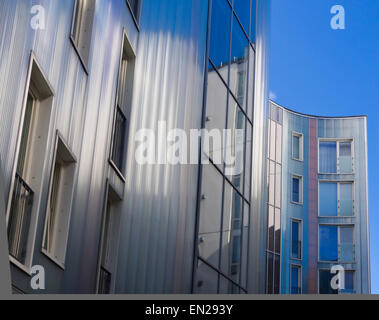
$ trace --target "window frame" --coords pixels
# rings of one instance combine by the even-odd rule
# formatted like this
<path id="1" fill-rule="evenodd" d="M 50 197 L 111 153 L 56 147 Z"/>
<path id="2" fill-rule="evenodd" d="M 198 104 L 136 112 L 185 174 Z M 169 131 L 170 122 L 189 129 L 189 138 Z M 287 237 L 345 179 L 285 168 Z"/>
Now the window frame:
<path id="1" fill-rule="evenodd" d="M 297 268 L 299 271 L 298 275 L 299 279 L 298 280 L 300 287 L 299 286 L 300 291 L 301 292 L 296 295 L 300 295 L 303 294 L 303 272 L 302 268 L 303 269 L 302 265 L 294 263 L 291 263 L 290 266 L 290 295 L 295 295 L 293 294 L 292 293 L 292 270 L 293 268 Z"/>
<path id="2" fill-rule="evenodd" d="M 304 204 L 303 191 L 304 184 L 303 177 L 302 175 L 292 174 L 291 175 L 291 203 L 293 204 L 302 206 Z M 299 202 L 294 201 L 293 196 L 293 181 L 294 179 L 298 179 L 299 181 Z"/>
<path id="3" fill-rule="evenodd" d="M 354 158 L 355 150 L 355 138 L 318 138 L 318 146 L 317 144 L 318 151 L 317 149 L 318 155 L 317 159 L 318 161 L 318 174 L 321 175 L 343 175 L 341 176 L 354 175 L 355 173 L 355 156 Z M 336 173 L 329 173 L 321 172 L 320 167 L 321 162 L 320 159 L 320 143 L 323 142 L 336 142 L 336 164 L 337 168 Z M 340 143 L 345 143 L 347 142 L 351 142 L 351 156 L 352 172 L 350 173 L 341 173 L 340 170 Z"/>
<path id="4" fill-rule="evenodd" d="M 110 146 L 108 154 L 109 154 L 109 159 L 108 161 L 111 167 L 124 184 L 126 181 L 126 170 L 125 166 L 127 159 L 127 148 L 125 148 L 125 152 L 123 160 L 123 168 L 118 168 L 117 164 L 113 161 L 113 149 L 115 141 L 115 133 L 117 118 L 118 111 L 119 109 L 126 120 L 126 125 L 123 139 L 124 141 L 124 147 L 127 147 L 130 133 L 130 116 L 126 115 L 124 110 L 119 105 L 120 85 L 123 57 L 125 52 L 125 48 L 130 57 L 127 61 L 131 63 L 136 60 L 136 54 L 129 39 L 127 35 L 126 29 L 124 28 L 122 33 L 122 37 L 119 60 L 117 78 L 117 88 L 115 97 L 114 101 L 113 114 L 113 119 L 111 127 L 111 131 Z M 135 78 L 135 69 L 133 72 L 133 83 Z M 130 112 L 132 112 L 132 105 L 130 105 Z M 131 100 L 132 102 L 133 98 L 132 96 Z"/>
<path id="5" fill-rule="evenodd" d="M 32 94 L 34 100 L 34 107 L 37 103 L 39 109 L 41 106 L 41 102 L 49 108 L 50 108 L 49 121 L 46 125 L 47 135 L 52 125 L 52 112 L 54 105 L 55 92 L 39 62 L 33 50 L 30 53 L 29 62 L 26 81 L 24 89 L 24 93 L 21 111 L 21 114 L 18 125 L 17 141 L 15 149 L 14 158 L 18 160 L 13 162 L 12 177 L 9 189 L 8 200 L 6 210 L 6 219 L 7 233 L 8 231 L 9 221 L 11 212 L 13 193 L 16 181 L 16 175 L 21 144 L 22 134 L 24 123 L 26 110 L 26 106 L 29 94 Z M 31 220 L 29 228 L 30 247 L 27 248 L 26 261 L 24 264 L 9 254 L 9 259 L 10 263 L 29 276 L 31 276 L 31 272 L 36 242 L 39 216 L 39 210 L 36 209 L 40 204 L 40 199 L 36 197 L 32 207 Z M 33 80 L 34 76 L 39 82 L 40 88 L 36 88 Z M 43 162 L 45 162 L 46 158 L 47 148 L 45 151 Z M 32 190 L 35 192 L 41 192 L 41 190 Z M 42 176 L 44 172 L 44 169 L 42 169 Z"/>
<path id="6" fill-rule="evenodd" d="M 291 258 L 292 260 L 301 261 L 303 260 L 303 220 L 301 219 L 291 218 Z M 294 257 L 293 254 L 293 231 L 293 223 L 296 222 L 299 224 L 299 236 L 301 244 L 299 249 L 300 253 L 299 258 Z"/>
<path id="7" fill-rule="evenodd" d="M 338 264 L 355 264 L 357 260 L 357 256 L 355 248 L 356 246 L 356 235 L 355 233 L 356 229 L 356 225 L 347 223 L 345 224 L 325 223 L 321 223 L 319 224 L 318 233 L 318 263 L 326 263 L 331 264 L 329 263 Z M 338 235 L 337 240 L 338 260 L 336 261 L 329 261 L 321 260 L 321 227 L 324 226 L 328 226 L 337 227 L 337 231 Z M 346 262 L 342 262 L 340 257 L 340 253 L 339 251 L 341 244 L 341 234 L 340 229 L 342 228 L 352 228 L 353 230 L 353 234 L 354 256 L 354 261 Z"/>
<path id="8" fill-rule="evenodd" d="M 304 134 L 294 131 L 292 133 L 292 142 L 291 140 L 292 148 L 292 155 L 291 153 L 292 160 L 300 162 L 304 162 Z M 294 158 L 294 137 L 298 137 L 299 139 L 299 158 L 298 160 L 295 156 Z"/>
<path id="9" fill-rule="evenodd" d="M 356 218 L 355 201 L 355 195 L 356 197 L 355 187 L 356 183 L 355 180 L 345 180 L 347 181 L 336 180 L 322 179 L 318 181 L 318 217 L 321 218 L 339 218 L 337 219 Z M 337 216 L 329 216 L 321 215 L 320 208 L 321 210 L 320 201 L 321 203 L 320 186 L 323 183 L 332 183 L 337 184 Z M 340 203 L 341 199 L 340 186 L 342 184 L 352 184 L 352 206 L 353 214 L 350 216 L 344 216 L 340 215 Z"/>
<path id="10" fill-rule="evenodd" d="M 352 272 L 354 275 L 354 279 L 353 277 L 354 283 L 354 290 L 353 290 L 356 294 L 357 290 L 357 270 L 349 269 L 345 269 L 345 276 L 347 272 Z M 317 273 L 318 279 L 318 294 L 320 295 L 323 293 L 320 293 L 320 273 L 323 272 L 328 272 L 331 274 L 330 269 L 324 268 L 319 268 Z M 339 288 L 338 291 L 337 295 L 347 295 L 350 293 L 343 293 Z M 324 293 L 323 295 L 325 295 Z M 346 278 L 345 279 L 346 281 Z"/>
<path id="11" fill-rule="evenodd" d="M 56 135 L 54 147 L 54 154 L 51 169 L 49 187 L 47 204 L 44 223 L 44 228 L 41 247 L 41 252 L 54 263 L 63 270 L 65 270 L 66 259 L 67 255 L 67 249 L 69 237 L 71 216 L 72 216 L 72 207 L 74 195 L 75 184 L 77 168 L 77 159 L 75 155 L 69 147 L 63 136 L 59 130 L 57 130 Z M 59 143 L 62 143 L 68 154 L 71 159 L 70 164 L 75 166 L 73 173 L 72 190 L 72 194 L 70 197 L 70 203 L 71 201 L 70 209 L 68 213 L 68 225 L 65 237 L 66 241 L 64 252 L 64 257 L 62 262 L 57 258 L 50 252 L 44 248 L 44 244 L 46 239 L 47 233 L 47 223 L 50 212 L 50 205 L 52 188 L 53 188 L 54 173 Z M 61 173 L 61 179 L 62 177 L 62 171 Z"/>
<path id="12" fill-rule="evenodd" d="M 101 271 L 103 268 L 102 261 L 104 250 L 104 245 L 105 235 L 110 235 L 105 232 L 106 227 L 106 223 L 108 212 L 108 204 L 110 204 L 111 210 L 114 205 L 120 204 L 123 200 L 117 192 L 116 189 L 111 182 L 107 178 L 103 203 L 101 225 L 101 229 L 100 233 L 98 254 L 97 265 L 96 288 L 96 293 L 98 293 L 100 289 L 100 285 Z M 110 291 L 109 294 L 111 294 L 114 292 L 116 283 L 115 275 L 117 271 L 117 264 L 118 258 L 116 255 L 114 263 L 112 266 L 114 270 L 110 271 L 106 269 L 111 275 Z M 118 247 L 120 239 L 120 228 L 116 221 L 113 221 L 117 228 L 117 232 L 112 234 L 109 241 L 114 244 Z M 119 219 L 121 218 L 116 211 Z"/>

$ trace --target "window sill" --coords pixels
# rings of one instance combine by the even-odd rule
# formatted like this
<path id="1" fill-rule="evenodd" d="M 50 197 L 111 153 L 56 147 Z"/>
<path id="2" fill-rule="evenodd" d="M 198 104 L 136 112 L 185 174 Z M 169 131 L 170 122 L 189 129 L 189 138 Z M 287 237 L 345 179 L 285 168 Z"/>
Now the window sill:
<path id="1" fill-rule="evenodd" d="M 43 255 L 45 255 L 49 260 L 55 264 L 61 269 L 64 271 L 65 271 L 65 267 L 64 263 L 59 262 L 59 261 L 50 254 L 44 249 L 41 250 L 41 251 Z"/>
<path id="2" fill-rule="evenodd" d="M 114 160 L 109 159 L 109 163 L 112 168 L 120 179 L 121 179 L 124 184 L 126 183 L 126 179 L 125 177 L 118 168 L 116 164 L 112 161 Z"/>
<path id="3" fill-rule="evenodd" d="M 297 202 L 291 201 L 291 205 L 292 204 L 299 206 L 303 206 L 305 204 L 302 202 Z"/>
<path id="4" fill-rule="evenodd" d="M 356 261 L 350 262 L 334 261 L 324 261 L 320 260 L 319 259 L 318 264 L 332 264 L 347 265 L 356 264 Z"/>
<path id="5" fill-rule="evenodd" d="M 291 261 L 292 260 L 299 262 L 302 262 L 303 260 L 303 258 L 297 258 L 291 257 Z"/>
<path id="6" fill-rule="evenodd" d="M 297 159 L 293 157 L 292 156 L 292 160 L 297 162 L 304 163 L 304 159 Z"/>
<path id="7" fill-rule="evenodd" d="M 88 77 L 89 74 L 88 67 L 81 55 L 79 50 L 71 34 L 70 37 L 70 41 L 79 59 L 84 70 Z"/>
<path id="8" fill-rule="evenodd" d="M 9 255 L 9 259 L 11 264 L 12 264 L 23 272 L 27 274 L 30 278 L 31 276 L 31 268 L 24 265 L 14 258 L 13 256 Z"/>
<path id="9" fill-rule="evenodd" d="M 351 216 L 323 216 L 319 215 L 318 218 L 327 219 L 334 218 L 332 219 L 337 218 L 342 220 L 343 219 L 347 219 L 356 218 L 356 216 L 355 215 Z"/>

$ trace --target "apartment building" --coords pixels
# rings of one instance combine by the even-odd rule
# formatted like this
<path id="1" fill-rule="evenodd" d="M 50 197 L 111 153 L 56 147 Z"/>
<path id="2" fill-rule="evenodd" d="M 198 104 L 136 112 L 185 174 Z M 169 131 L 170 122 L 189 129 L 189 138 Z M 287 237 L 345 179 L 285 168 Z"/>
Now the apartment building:
<path id="1" fill-rule="evenodd" d="M 266 208 L 264 183 L 265 179 L 267 116 L 267 41 L 270 1 L 264 0 L 78 0 L 56 1 L 6 0 L 0 2 L 0 69 L 2 76 L 0 80 L 0 152 L 5 208 L 13 293 L 264 293 L 265 281 L 259 275 L 265 271 Z M 160 121 L 165 121 L 168 129 L 228 129 L 244 133 L 223 149 L 234 149 L 236 172 L 228 170 L 226 163 L 216 164 L 208 150 L 199 149 L 199 156 L 209 159 L 207 164 L 175 165 L 164 163 L 139 164 L 136 160 L 138 132 L 150 129 L 158 135 Z M 36 265 L 45 268 L 46 290 L 33 290 L 30 285 L 32 269 Z"/>
<path id="2" fill-rule="evenodd" d="M 268 187 L 267 248 L 266 293 L 283 294 L 370 294 L 370 271 L 368 197 L 367 144 L 367 118 L 363 116 L 330 118 L 326 117 L 305 115 L 285 108 L 271 101 L 269 123 L 269 147 L 267 165 L 268 170 L 267 175 Z M 333 280 L 340 272 L 342 277 L 338 287 Z"/>

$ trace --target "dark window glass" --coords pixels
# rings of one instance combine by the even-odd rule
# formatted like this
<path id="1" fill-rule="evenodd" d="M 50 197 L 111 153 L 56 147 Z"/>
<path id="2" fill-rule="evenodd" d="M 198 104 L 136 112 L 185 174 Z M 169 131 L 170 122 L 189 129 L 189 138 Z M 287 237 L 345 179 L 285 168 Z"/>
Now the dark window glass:
<path id="1" fill-rule="evenodd" d="M 292 201 L 296 203 L 300 203 L 300 179 L 298 178 L 293 178 L 292 187 Z"/>
<path id="2" fill-rule="evenodd" d="M 256 12 L 257 2 L 256 0 L 252 0 L 251 11 L 251 17 L 250 34 L 250 40 L 251 42 L 255 42 L 256 36 Z"/>
<path id="3" fill-rule="evenodd" d="M 273 269 L 274 256 L 272 253 L 268 253 L 267 256 L 267 284 L 266 293 L 269 294 L 273 294 L 273 287 L 274 279 L 273 281 L 274 275 L 274 267 Z"/>
<path id="4" fill-rule="evenodd" d="M 293 221 L 292 224 L 292 257 L 298 259 L 302 258 L 301 257 L 301 242 L 300 236 L 301 229 L 300 231 L 301 226 L 300 222 L 297 221 Z"/>
<path id="5" fill-rule="evenodd" d="M 293 158 L 297 160 L 300 160 L 300 137 L 296 135 L 294 135 L 293 138 Z"/>
<path id="6" fill-rule="evenodd" d="M 323 261 L 338 261 L 338 227 L 336 226 L 320 226 L 320 260 Z"/>
<path id="7" fill-rule="evenodd" d="M 274 265 L 275 269 L 274 280 L 274 294 L 280 294 L 280 280 L 281 272 L 280 261 L 280 257 L 279 255 L 275 255 L 274 258 Z"/>
<path id="8" fill-rule="evenodd" d="M 127 120 L 122 111 L 119 107 L 117 109 L 116 116 L 113 145 L 112 152 L 112 160 L 120 171 L 123 172 L 124 168 L 124 156 L 125 138 L 126 132 Z"/>
<path id="9" fill-rule="evenodd" d="M 319 293 L 322 294 L 338 294 L 338 290 L 333 290 L 331 284 L 332 279 L 334 275 L 331 274 L 330 271 L 326 270 L 323 270 L 319 272 Z"/>
<path id="10" fill-rule="evenodd" d="M 301 294 L 301 289 L 300 276 L 301 272 L 300 268 L 296 266 L 292 266 L 291 269 L 291 294 L 295 295 L 300 294 Z"/>
<path id="11" fill-rule="evenodd" d="M 140 0 L 126 0 L 129 4 L 134 16 L 137 20 L 138 22 L 139 16 L 139 10 L 140 4 Z"/>

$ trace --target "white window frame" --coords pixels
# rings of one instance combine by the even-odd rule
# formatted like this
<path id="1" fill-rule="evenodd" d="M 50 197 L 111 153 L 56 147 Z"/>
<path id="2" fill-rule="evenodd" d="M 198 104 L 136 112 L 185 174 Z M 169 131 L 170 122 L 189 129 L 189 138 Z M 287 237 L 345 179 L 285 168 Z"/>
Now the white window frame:
<path id="1" fill-rule="evenodd" d="M 291 190 L 290 188 L 291 196 L 291 203 L 297 205 L 303 205 L 303 200 L 304 202 L 303 195 L 303 183 L 304 185 L 303 177 L 302 175 L 292 174 L 291 177 Z M 293 198 L 293 180 L 295 179 L 299 179 L 299 202 L 294 201 Z"/>
<path id="2" fill-rule="evenodd" d="M 342 180 L 326 180 L 322 179 L 324 180 L 319 180 L 318 185 L 318 217 L 321 218 L 336 218 L 341 219 L 352 218 L 356 217 L 355 202 L 355 186 L 356 184 L 354 180 L 340 181 Z M 337 184 L 337 216 L 329 216 L 321 215 L 320 210 L 321 208 L 320 203 L 321 199 L 320 194 L 320 187 L 321 183 L 333 183 Z M 340 185 L 342 184 L 352 184 L 352 197 L 353 211 L 353 215 L 351 216 L 341 216 L 340 213 L 340 203 L 341 199 L 340 194 Z"/>
<path id="3" fill-rule="evenodd" d="M 47 205 L 45 218 L 43 238 L 42 242 L 41 251 L 44 255 L 57 265 L 62 269 L 65 270 L 65 264 L 67 251 L 68 239 L 70 227 L 71 216 L 72 206 L 74 194 L 74 188 L 77 166 L 76 167 L 77 160 L 74 154 L 69 147 L 62 134 L 57 130 L 56 135 L 55 143 L 54 154 L 51 171 Z M 74 166 L 72 174 L 72 185 L 70 194 L 65 195 L 68 197 L 64 202 L 69 204 L 68 208 L 68 212 L 64 212 L 68 217 L 68 225 L 64 235 L 65 243 L 63 244 L 64 250 L 63 248 L 64 253 L 62 259 L 60 259 L 49 252 L 44 247 L 45 239 L 46 241 L 48 219 L 50 212 L 50 205 L 52 189 L 53 188 L 54 172 L 56 162 L 59 143 L 63 145 L 65 151 L 70 159 L 67 163 Z"/>
<path id="4" fill-rule="evenodd" d="M 319 138 L 317 147 L 318 149 L 318 174 L 323 175 L 344 175 L 342 176 L 350 175 L 354 175 L 355 173 L 355 139 L 353 138 L 341 138 L 337 139 L 333 138 Z M 336 142 L 336 156 L 337 172 L 335 173 L 327 173 L 321 172 L 320 167 L 320 143 L 323 142 Z M 341 173 L 340 170 L 340 155 L 339 157 L 340 151 L 340 143 L 344 143 L 345 142 L 351 142 L 351 152 L 352 172 L 350 173 Z"/>
<path id="5" fill-rule="evenodd" d="M 303 292 L 303 281 L 302 277 L 303 269 L 302 265 L 298 264 L 291 263 L 290 266 L 290 295 L 292 291 L 292 268 L 297 268 L 299 271 L 299 277 L 300 291 L 300 296 Z"/>
<path id="6" fill-rule="evenodd" d="M 117 194 L 116 190 L 110 182 L 111 181 L 107 180 L 105 191 L 104 201 L 103 208 L 103 216 L 102 220 L 100 241 L 97 267 L 96 290 L 96 294 L 99 291 L 100 277 L 102 265 L 103 248 L 105 232 L 107 213 L 108 215 L 108 202 L 111 202 L 112 204 L 121 203 L 122 199 L 120 195 Z M 121 217 L 119 212 L 115 212 L 119 221 L 113 221 L 114 225 L 116 229 L 116 232 L 112 233 L 110 241 L 115 245 L 115 251 L 116 253 L 119 245 L 120 237 L 120 228 L 119 226 Z M 118 256 L 116 255 L 113 262 L 112 266 L 112 270 L 108 270 L 112 275 L 110 287 L 110 295 L 114 292 L 116 284 L 115 276 L 117 271 L 117 266 Z M 113 199 L 110 199 L 112 195 Z"/>
<path id="7" fill-rule="evenodd" d="M 125 153 L 123 159 L 123 168 L 119 168 L 112 159 L 112 155 L 114 144 L 115 133 L 116 127 L 117 113 L 119 102 L 119 96 L 121 91 L 120 84 L 123 59 L 125 54 L 129 56 L 127 63 L 135 64 L 136 54 L 130 41 L 127 35 L 126 29 L 124 28 L 122 33 L 122 37 L 118 70 L 117 77 L 117 89 L 114 103 L 113 114 L 113 119 L 111 129 L 110 147 L 108 152 L 109 156 L 109 160 L 108 161 L 111 167 L 124 184 L 126 181 L 126 171 L 127 151 L 127 147 L 129 143 L 131 114 L 133 106 L 133 97 L 132 95 L 130 99 L 130 104 L 129 108 L 131 113 L 126 115 L 124 110 L 122 110 L 123 115 L 126 119 L 126 129 L 124 135 Z M 135 73 L 135 68 L 133 74 L 133 81 L 132 88 L 134 87 Z M 133 96 L 133 89 L 132 92 Z"/>
<path id="8" fill-rule="evenodd" d="M 291 218 L 291 258 L 292 260 L 301 261 L 303 260 L 303 220 L 301 219 Z M 301 242 L 300 253 L 300 257 L 298 258 L 293 257 L 292 251 L 293 239 L 293 222 L 295 222 L 299 223 L 299 237 Z"/>
<path id="9" fill-rule="evenodd" d="M 39 108 L 43 105 L 50 109 L 48 117 L 49 122 L 46 125 L 47 135 L 50 130 L 51 124 L 51 118 L 53 106 L 53 102 L 55 95 L 53 88 L 37 59 L 33 51 L 31 51 L 27 79 L 24 92 L 23 102 L 19 126 L 17 142 L 16 146 L 15 159 L 17 159 L 13 165 L 12 176 L 9 192 L 7 209 L 6 214 L 6 223 L 8 228 L 9 221 L 13 196 L 13 192 L 16 180 L 15 179 L 18 163 L 22 133 L 24 122 L 27 100 L 30 92 L 36 100 Z M 28 241 L 30 242 L 30 246 L 27 250 L 26 262 L 23 264 L 9 254 L 9 259 L 11 263 L 23 272 L 30 276 L 34 257 L 34 252 L 37 233 L 41 197 L 40 196 L 41 190 L 33 190 L 36 194 L 32 209 Z M 39 87 L 35 89 L 32 82 L 34 76 L 37 78 Z M 37 90 L 41 95 L 45 96 L 44 100 L 40 101 L 35 92 Z M 46 153 L 41 162 L 45 164 L 46 158 Z M 42 174 L 43 176 L 44 169 L 42 169 Z"/>
<path id="10" fill-rule="evenodd" d="M 292 142 L 291 140 L 292 148 L 292 160 L 302 162 L 304 161 L 304 135 L 301 133 L 300 133 L 293 131 L 292 134 Z M 294 155 L 294 137 L 298 137 L 299 139 L 299 159 L 295 158 Z"/>
<path id="11" fill-rule="evenodd" d="M 343 264 L 352 264 L 356 263 L 357 259 L 357 254 L 355 249 L 354 256 L 354 261 L 348 262 L 341 262 L 340 259 L 340 255 L 338 251 L 338 261 L 327 261 L 321 260 L 320 255 L 321 257 L 321 233 L 320 231 L 322 226 L 328 226 L 337 227 L 338 229 L 338 241 L 337 245 L 338 249 L 339 250 L 341 243 L 341 234 L 340 229 L 343 228 L 353 228 L 353 244 L 356 249 L 356 246 L 356 238 L 355 231 L 356 233 L 356 228 L 355 224 L 341 224 L 325 223 L 321 223 L 319 224 L 318 233 L 318 262 L 321 263 Z"/>

